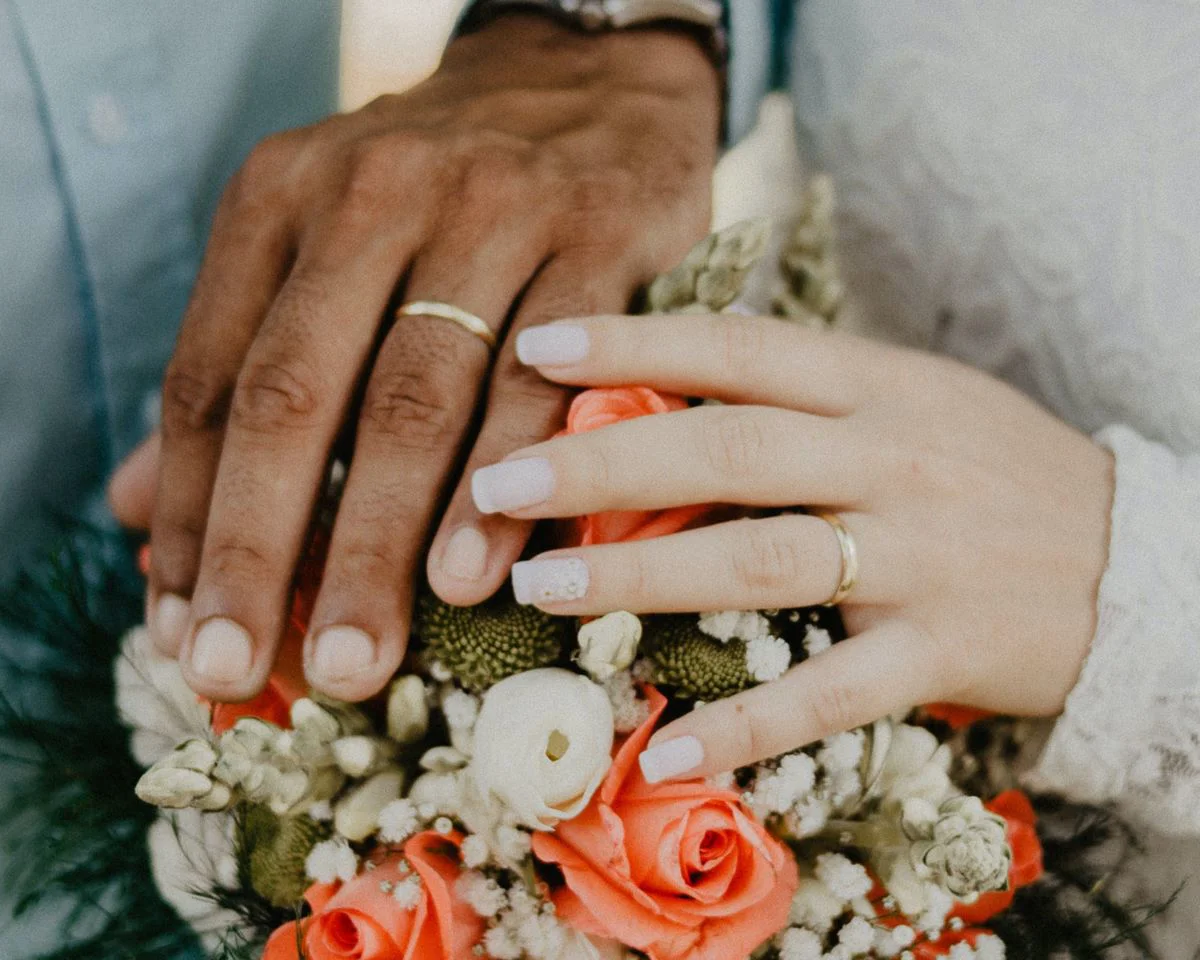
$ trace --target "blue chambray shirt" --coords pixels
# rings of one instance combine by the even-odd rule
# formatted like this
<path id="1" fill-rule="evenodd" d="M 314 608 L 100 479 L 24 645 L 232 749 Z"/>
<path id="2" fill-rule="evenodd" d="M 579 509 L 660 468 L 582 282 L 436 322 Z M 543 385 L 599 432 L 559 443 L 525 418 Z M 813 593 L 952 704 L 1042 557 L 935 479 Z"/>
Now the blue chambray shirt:
<path id="1" fill-rule="evenodd" d="M 221 188 L 259 139 L 274 131 L 316 121 L 336 109 L 339 3 L 327 0 L 0 0 L 0 580 L 8 575 L 50 536 L 54 515 L 103 518 L 102 484 L 117 462 L 144 436 L 154 419 L 158 384 L 169 357 Z"/>

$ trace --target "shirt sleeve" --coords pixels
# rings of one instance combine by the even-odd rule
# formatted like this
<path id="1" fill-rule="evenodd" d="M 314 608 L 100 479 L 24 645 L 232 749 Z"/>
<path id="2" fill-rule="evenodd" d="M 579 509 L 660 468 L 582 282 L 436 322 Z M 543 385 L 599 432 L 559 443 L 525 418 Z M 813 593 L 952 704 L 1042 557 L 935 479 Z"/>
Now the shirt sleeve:
<path id="1" fill-rule="evenodd" d="M 726 79 L 726 113 L 725 136 L 726 147 L 734 145 L 754 128 L 762 98 L 782 84 L 781 54 L 786 44 L 786 22 L 791 10 L 790 0 L 782 2 L 767 0 L 740 0 L 725 4 L 729 47 L 729 57 Z"/>
<path id="2" fill-rule="evenodd" d="M 1200 835 L 1200 455 L 1181 455 L 1120 425 L 1102 430 L 1095 439 L 1114 453 L 1116 477 L 1108 564 L 1099 589 L 1098 628 L 1087 661 L 1030 779 L 1032 787 L 1060 792 L 1085 803 L 1114 804 L 1126 816 L 1165 833 Z"/>

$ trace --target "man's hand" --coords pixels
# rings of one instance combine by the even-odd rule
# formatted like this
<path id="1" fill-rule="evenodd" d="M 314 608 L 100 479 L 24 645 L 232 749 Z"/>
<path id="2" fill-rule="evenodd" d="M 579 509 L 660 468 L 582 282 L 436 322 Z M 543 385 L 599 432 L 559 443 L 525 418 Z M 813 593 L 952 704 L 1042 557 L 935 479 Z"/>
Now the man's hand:
<path id="1" fill-rule="evenodd" d="M 186 678 L 199 693 L 223 700 L 247 699 L 264 685 L 284 626 L 291 582 L 336 437 L 351 415 L 356 418 L 353 457 L 306 646 L 306 674 L 317 690 L 357 700 L 377 692 L 399 666 L 405 648 L 413 588 L 439 505 L 454 488 L 429 554 L 428 577 L 440 596 L 459 605 L 479 602 L 495 590 L 524 545 L 528 523 L 479 514 L 458 477 L 550 435 L 560 423 L 567 394 L 520 367 L 511 348 L 516 331 L 563 316 L 623 311 L 636 288 L 674 261 L 707 229 L 719 110 L 716 73 L 695 40 L 666 28 L 582 36 L 534 15 L 510 15 L 452 44 L 438 73 L 405 95 L 383 97 L 355 113 L 269 138 L 257 148 L 226 190 L 164 385 L 162 444 L 153 514 L 148 622 L 159 648 L 180 654 Z M 503 337 L 488 388 L 489 353 L 481 340 L 446 320 L 411 316 L 388 326 L 386 310 L 399 289 L 405 300 L 444 300 L 478 315 Z M 144 486 L 144 462 L 116 479 L 113 500 L 131 514 L 129 484 Z M 478 407 L 483 421 L 465 465 L 461 454 Z"/>

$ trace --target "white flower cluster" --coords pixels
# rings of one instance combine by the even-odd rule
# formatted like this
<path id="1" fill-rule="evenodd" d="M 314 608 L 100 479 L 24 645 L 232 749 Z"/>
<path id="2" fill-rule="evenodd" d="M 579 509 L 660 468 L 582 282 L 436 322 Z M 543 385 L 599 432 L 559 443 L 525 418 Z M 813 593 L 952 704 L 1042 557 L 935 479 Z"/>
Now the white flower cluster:
<path id="1" fill-rule="evenodd" d="M 770 622 L 760 611 L 722 611 L 702 615 L 699 620 L 699 630 L 725 644 L 734 639 L 745 643 L 747 673 L 758 682 L 769 682 L 782 676 L 791 664 L 791 651 L 786 641 L 772 634 Z"/>
<path id="2" fill-rule="evenodd" d="M 211 812 L 227 809 L 239 799 L 265 804 L 279 816 L 300 812 L 334 798 L 350 778 L 373 778 L 377 793 L 383 783 L 400 785 L 403 776 L 390 765 L 398 745 L 388 738 L 371 736 L 369 719 L 356 707 L 331 701 L 302 698 L 292 703 L 290 731 L 253 717 L 243 717 L 213 741 L 197 738 L 187 740 L 152 766 L 143 776 L 136 787 L 140 799 L 164 808 L 193 808 Z"/>
<path id="3" fill-rule="evenodd" d="M 867 850 L 873 872 L 888 890 L 880 906 L 867 899 L 874 882 L 866 865 L 840 853 L 821 854 L 806 870 L 792 904 L 789 927 L 774 938 L 782 960 L 851 960 L 855 958 L 912 958 L 909 949 L 919 938 L 936 941 L 949 926 L 947 918 L 955 903 L 972 901 L 981 891 L 1003 888 L 1011 861 L 1002 819 L 985 811 L 977 798 L 962 796 L 949 777 L 950 753 L 925 729 L 882 721 L 873 727 L 832 736 L 802 751 L 757 765 L 743 797 L 760 818 L 775 821 L 786 835 L 799 839 L 818 835 L 858 855 Z M 963 960 L 1002 960 L 1004 945 L 997 937 L 979 937 L 976 946 L 955 944 L 951 956 Z M 878 922 L 880 912 L 911 916 L 911 924 L 891 925 Z"/>
<path id="4" fill-rule="evenodd" d="M 760 817 L 780 817 L 785 832 L 798 840 L 823 832 L 829 821 L 846 813 L 861 800 L 863 786 L 860 771 L 865 736 L 861 730 L 832 736 L 813 748 L 758 765 L 753 779 L 746 792 L 746 801 Z"/>

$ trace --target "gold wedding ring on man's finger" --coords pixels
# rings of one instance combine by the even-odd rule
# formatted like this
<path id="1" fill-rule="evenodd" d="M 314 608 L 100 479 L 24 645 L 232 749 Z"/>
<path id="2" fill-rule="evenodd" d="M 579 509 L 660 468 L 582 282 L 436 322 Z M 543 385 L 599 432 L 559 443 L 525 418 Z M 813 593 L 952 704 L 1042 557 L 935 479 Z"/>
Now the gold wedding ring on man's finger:
<path id="1" fill-rule="evenodd" d="M 493 351 L 497 345 L 497 339 L 495 334 L 487 324 L 480 317 L 452 304 L 439 301 L 411 301 L 399 307 L 396 313 L 397 318 L 404 317 L 423 316 L 446 320 L 456 324 L 479 338 Z"/>
<path id="2" fill-rule="evenodd" d="M 836 606 L 844 601 L 854 588 L 858 577 L 858 555 L 855 540 L 839 515 L 833 513 L 815 512 L 814 516 L 828 523 L 834 532 L 839 546 L 841 563 L 838 584 L 832 596 L 821 605 L 828 607 Z"/>

